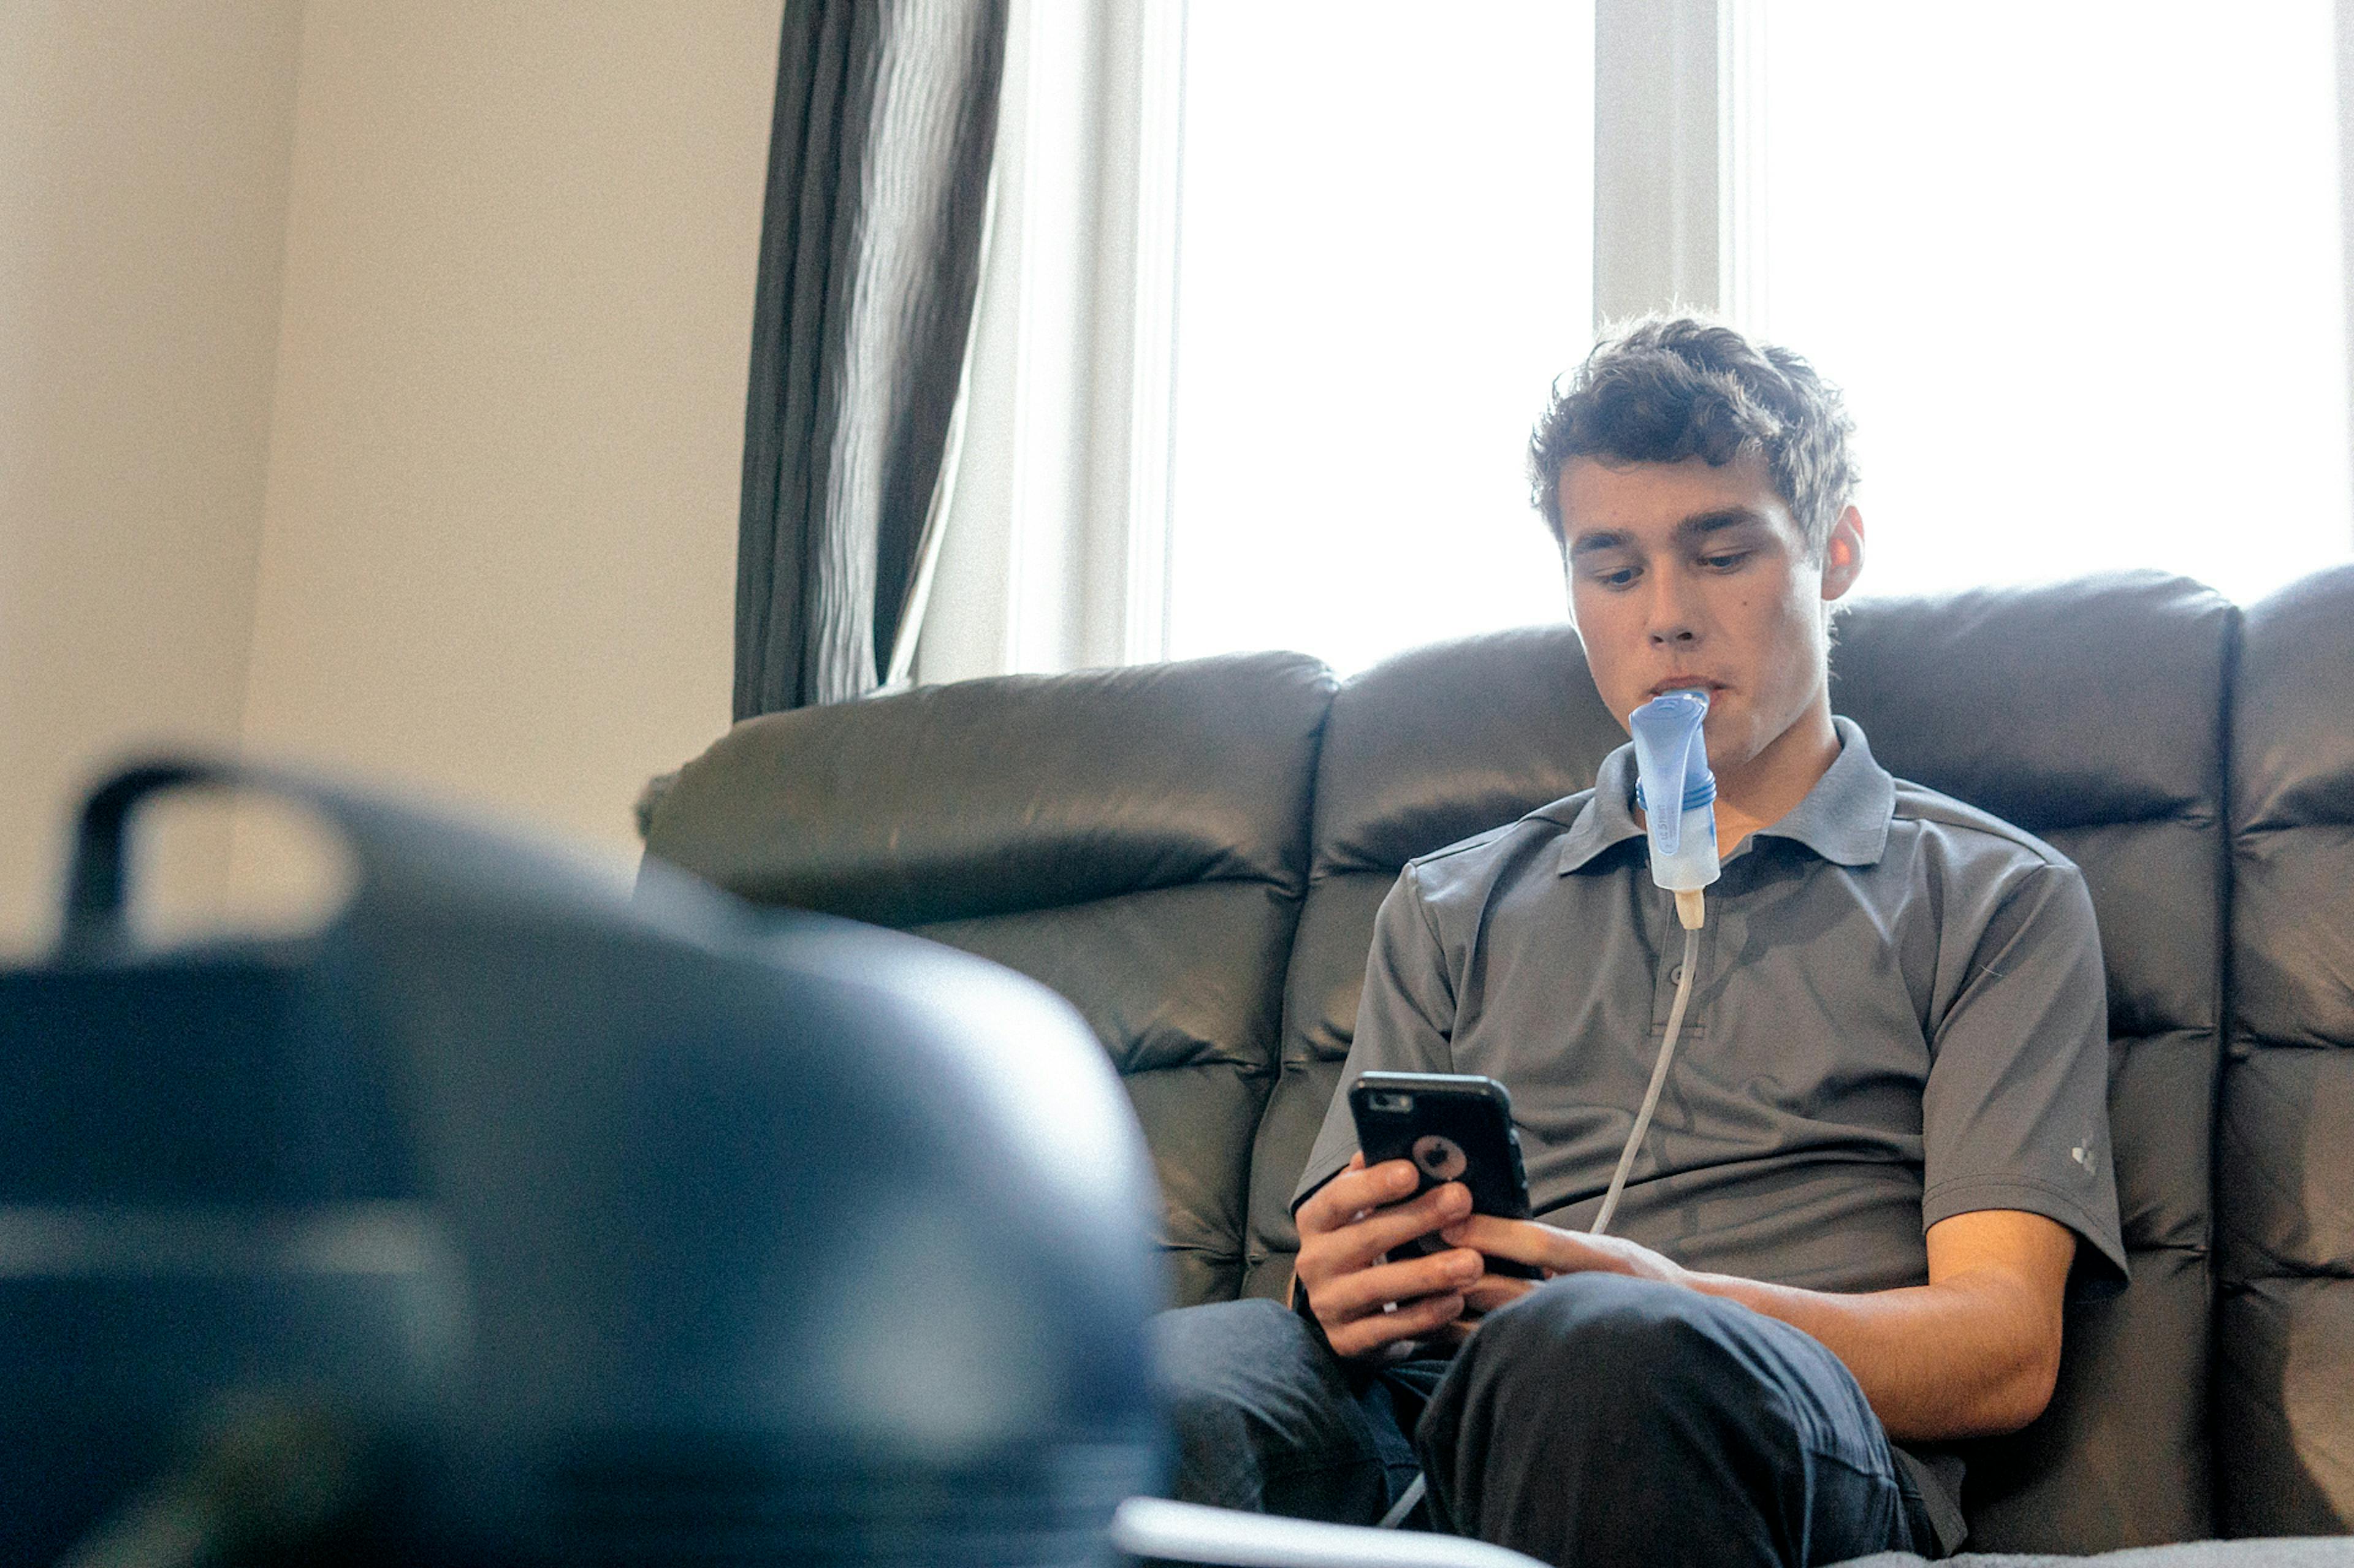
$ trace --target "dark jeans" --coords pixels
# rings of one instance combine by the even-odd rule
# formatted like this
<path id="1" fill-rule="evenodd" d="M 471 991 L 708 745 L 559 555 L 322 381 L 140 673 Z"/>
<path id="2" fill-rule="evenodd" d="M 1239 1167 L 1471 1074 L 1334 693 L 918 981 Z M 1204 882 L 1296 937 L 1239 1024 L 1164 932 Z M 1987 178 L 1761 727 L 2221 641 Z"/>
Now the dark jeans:
<path id="1" fill-rule="evenodd" d="M 1337 1361 L 1292 1311 L 1257 1298 L 1177 1310 L 1156 1320 L 1156 1357 L 1177 1430 L 1175 1496 L 1185 1500 L 1340 1522 L 1373 1523 L 1421 1467 L 1428 1477 L 1431 1525 L 1495 1542 L 1554 1564 L 1816 1565 L 1889 1549 L 1936 1553 L 1934 1534 L 1853 1375 L 1812 1337 L 1737 1305 L 1676 1287 L 1602 1274 L 1555 1278 L 1489 1319 L 1455 1359 L 1368 1367 Z"/>

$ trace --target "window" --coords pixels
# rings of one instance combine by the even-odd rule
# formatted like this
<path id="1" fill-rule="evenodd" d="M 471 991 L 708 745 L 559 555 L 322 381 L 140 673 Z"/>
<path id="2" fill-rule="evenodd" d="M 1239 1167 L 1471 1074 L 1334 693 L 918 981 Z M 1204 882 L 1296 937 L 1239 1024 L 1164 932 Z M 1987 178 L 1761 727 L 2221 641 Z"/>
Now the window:
<path id="1" fill-rule="evenodd" d="M 1995 1 L 1961 10 L 1856 0 L 1499 0 L 1437 11 L 1394 0 L 1136 0 L 1075 35 L 1067 8 L 1018 6 L 998 215 L 974 364 L 973 429 L 922 657 L 926 679 L 1266 647 L 1299 648 L 1348 673 L 1413 643 L 1562 615 L 1558 558 L 1525 496 L 1522 447 L 1552 379 L 1583 356 L 1597 314 L 1693 303 L 1804 352 L 1846 390 L 1858 422 L 1872 593 L 1930 591 L 2140 566 L 2188 574 L 2243 600 L 2354 551 L 2340 136 L 2332 0 L 2227 7 L 2152 0 Z"/>
<path id="2" fill-rule="evenodd" d="M 1997 0 L 1965 10 L 1815 0 L 1761 7 L 1762 127 L 1758 302 L 1765 334 L 1797 348 L 1847 389 L 1859 430 L 1870 553 L 1864 591 L 1923 591 L 2140 565 L 2185 573 L 2244 599 L 2348 554 L 2353 533 L 2332 19 L 2325 0 L 2236 6 Z"/>
<path id="3" fill-rule="evenodd" d="M 1593 7 L 1544 0 L 1450 9 L 1348 0 L 1273 5 L 1197 0 L 1187 11 L 1168 526 L 1167 653 L 1179 658 L 1243 648 L 1294 647 L 1347 673 L 1405 646 L 1490 627 L 1560 619 L 1566 602 L 1557 553 L 1526 495 L 1524 444 L 1553 376 L 1581 357 L 1592 335 Z"/>

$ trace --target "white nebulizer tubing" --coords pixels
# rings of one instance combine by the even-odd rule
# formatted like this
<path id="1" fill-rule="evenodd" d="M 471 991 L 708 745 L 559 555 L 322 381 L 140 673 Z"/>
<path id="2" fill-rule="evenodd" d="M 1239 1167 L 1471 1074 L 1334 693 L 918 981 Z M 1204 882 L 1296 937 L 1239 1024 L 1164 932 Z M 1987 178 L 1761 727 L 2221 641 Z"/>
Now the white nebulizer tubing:
<path id="1" fill-rule="evenodd" d="M 1683 956 L 1675 994 L 1648 1089 L 1602 1203 L 1588 1233 L 1596 1235 L 1606 1234 L 1634 1162 L 1656 1110 L 1689 1001 L 1691 987 L 1697 966 L 1697 941 L 1702 914 L 1702 895 L 1696 891 L 1677 893 L 1678 914 L 1684 929 Z"/>

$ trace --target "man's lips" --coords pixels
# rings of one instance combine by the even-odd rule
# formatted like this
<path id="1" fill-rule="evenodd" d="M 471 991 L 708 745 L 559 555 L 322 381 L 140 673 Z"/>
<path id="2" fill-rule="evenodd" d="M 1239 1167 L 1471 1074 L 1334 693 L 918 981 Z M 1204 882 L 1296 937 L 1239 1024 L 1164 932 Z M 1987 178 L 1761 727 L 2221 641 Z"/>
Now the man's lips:
<path id="1" fill-rule="evenodd" d="M 1712 694 L 1723 689 L 1723 683 L 1697 676 L 1676 676 L 1657 683 L 1649 689 L 1649 696 L 1656 698 L 1670 691 L 1689 689 L 1699 690 Z"/>

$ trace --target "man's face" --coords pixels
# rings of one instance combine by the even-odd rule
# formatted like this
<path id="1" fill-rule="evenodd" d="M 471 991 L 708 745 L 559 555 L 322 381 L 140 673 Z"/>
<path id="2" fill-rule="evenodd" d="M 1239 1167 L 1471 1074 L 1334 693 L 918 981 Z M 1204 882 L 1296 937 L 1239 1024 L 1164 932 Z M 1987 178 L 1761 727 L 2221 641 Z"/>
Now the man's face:
<path id="1" fill-rule="evenodd" d="M 1819 705 L 1828 728 L 1826 603 L 1846 592 L 1861 563 L 1861 524 L 1852 508 L 1841 518 L 1820 563 L 1808 561 L 1802 534 L 1760 456 L 1748 455 L 1718 468 L 1701 459 L 1611 465 L 1589 458 L 1571 461 L 1559 481 L 1573 610 L 1598 690 L 1622 725 L 1632 711 L 1669 688 L 1700 685 L 1712 702 L 1704 730 L 1711 764 L 1720 776 L 1736 776 Z"/>

